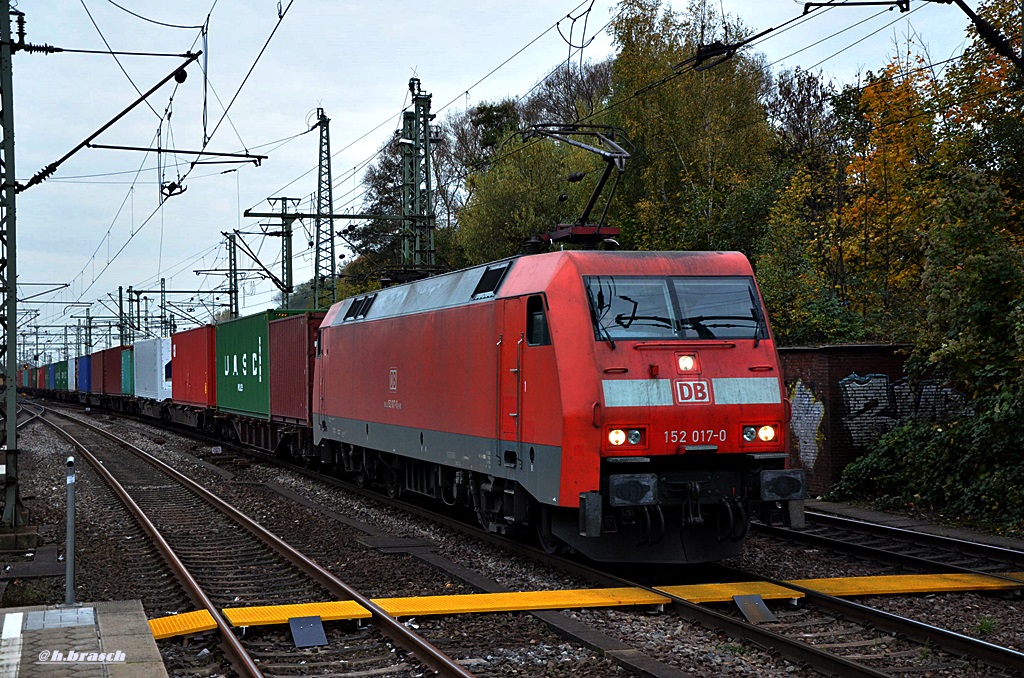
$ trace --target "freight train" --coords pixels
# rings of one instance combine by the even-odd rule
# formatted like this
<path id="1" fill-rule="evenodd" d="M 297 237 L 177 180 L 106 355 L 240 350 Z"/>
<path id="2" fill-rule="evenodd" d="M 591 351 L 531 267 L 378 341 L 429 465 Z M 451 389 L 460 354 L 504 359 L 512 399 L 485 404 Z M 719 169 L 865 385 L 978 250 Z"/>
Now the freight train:
<path id="1" fill-rule="evenodd" d="M 741 253 L 563 251 L 513 258 L 367 293 L 339 302 L 326 313 L 271 311 L 87 356 L 22 374 L 23 384 L 95 405 L 162 418 L 349 476 L 358 484 L 379 486 L 389 494 L 415 493 L 468 509 L 487 530 L 500 533 L 532 532 L 547 550 L 571 549 L 597 561 L 676 563 L 712 561 L 738 554 L 752 517 L 800 522 L 806 482 L 802 471 L 788 467 L 787 433 L 790 410 L 769 325 L 750 265 Z M 171 385 L 169 393 L 125 385 L 126 369 L 133 372 L 135 385 L 146 379 Z"/>

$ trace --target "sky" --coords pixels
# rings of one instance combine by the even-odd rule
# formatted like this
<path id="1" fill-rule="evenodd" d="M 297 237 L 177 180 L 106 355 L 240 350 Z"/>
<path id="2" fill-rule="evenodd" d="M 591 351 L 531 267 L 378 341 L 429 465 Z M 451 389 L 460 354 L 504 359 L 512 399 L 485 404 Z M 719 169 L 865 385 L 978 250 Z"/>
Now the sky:
<path id="1" fill-rule="evenodd" d="M 427 4 L 400 0 L 175 0 L 11 0 L 26 17 L 27 43 L 103 53 L 14 54 L 15 177 L 22 183 L 81 143 L 183 63 L 182 53 L 203 49 L 201 62 L 188 65 L 184 83 L 171 80 L 94 140 L 96 144 L 150 148 L 160 147 L 195 151 L 203 148 L 205 107 L 207 151 L 268 155 L 261 163 L 189 164 L 196 156 L 161 154 L 164 182 L 184 180 L 185 192 L 160 202 L 156 153 L 85 148 L 64 162 L 49 179 L 17 194 L 17 262 L 20 299 L 35 297 L 21 305 L 18 340 L 34 346 L 37 324 L 42 346 L 55 361 L 65 327 L 80 324 L 91 301 L 90 314 L 114 320 L 119 286 L 158 291 L 162 277 L 173 290 L 210 290 L 226 282 L 223 273 L 196 275 L 195 270 L 227 269 L 223 231 L 260 231 L 260 220 L 242 217 L 243 210 L 269 211 L 268 197 L 310 198 L 316 187 L 319 136 L 311 128 L 318 106 L 329 116 L 335 212 L 357 210 L 365 164 L 399 125 L 411 77 L 419 77 L 437 116 L 525 92 L 570 55 L 570 43 L 586 43 L 584 57 L 599 61 L 615 51 L 606 28 L 616 8 L 616 0 L 436 0 Z M 933 63 L 956 56 L 964 49 L 967 17 L 953 5 L 911 0 L 909 13 L 872 6 L 821 9 L 753 43 L 775 70 L 798 67 L 817 71 L 839 83 L 855 82 L 859 73 L 882 68 L 898 44 L 927 46 Z M 711 0 L 711 6 L 741 19 L 755 33 L 801 16 L 804 5 L 788 0 Z M 182 312 L 206 322 L 226 296 L 189 293 L 168 296 Z M 251 279 L 242 285 L 242 314 L 273 307 L 277 292 L 270 281 Z M 311 278 L 312 253 L 304 227 L 297 223 L 293 246 L 296 283 Z M 280 271 L 280 238 L 246 237 L 265 263 Z M 161 53 L 170 56 L 111 56 L 107 51 Z M 198 29 L 209 18 L 205 43 Z M 154 314 L 158 294 L 148 293 Z M 240 252 L 239 266 L 252 267 Z"/>

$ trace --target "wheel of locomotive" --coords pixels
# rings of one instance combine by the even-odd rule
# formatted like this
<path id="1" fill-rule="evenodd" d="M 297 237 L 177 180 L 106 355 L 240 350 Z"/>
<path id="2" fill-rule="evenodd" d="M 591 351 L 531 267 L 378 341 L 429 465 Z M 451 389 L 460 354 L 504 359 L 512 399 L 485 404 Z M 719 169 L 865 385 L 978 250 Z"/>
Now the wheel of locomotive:
<path id="1" fill-rule="evenodd" d="M 397 498 L 401 494 L 402 488 L 396 472 L 390 469 L 387 469 L 384 474 L 384 485 L 387 496 L 393 499 Z"/>
<path id="2" fill-rule="evenodd" d="M 495 534 L 510 536 L 518 534 L 516 525 L 509 523 L 500 512 L 477 510 L 475 512 L 478 523 L 485 531 Z"/>
<path id="3" fill-rule="evenodd" d="M 535 531 L 538 543 L 542 551 L 549 555 L 555 555 L 565 553 L 565 544 L 555 536 L 549 533 L 545 534 L 545 530 L 538 524 Z"/>
<path id="4" fill-rule="evenodd" d="M 553 555 L 560 554 L 565 552 L 565 544 L 559 539 L 551 533 L 550 524 L 550 508 L 546 506 L 541 506 L 534 514 L 534 520 L 535 532 L 538 544 L 543 551 L 549 555 Z"/>
<path id="5" fill-rule="evenodd" d="M 365 468 L 363 468 L 353 473 L 353 481 L 357 487 L 362 488 L 366 488 L 370 481 L 369 477 Z"/>

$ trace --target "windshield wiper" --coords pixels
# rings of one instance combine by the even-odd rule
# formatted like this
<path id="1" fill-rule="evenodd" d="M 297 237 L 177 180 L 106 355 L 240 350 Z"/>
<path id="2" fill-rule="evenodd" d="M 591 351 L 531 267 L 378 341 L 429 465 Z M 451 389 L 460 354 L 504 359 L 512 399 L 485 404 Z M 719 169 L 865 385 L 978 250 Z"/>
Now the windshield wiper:
<path id="1" fill-rule="evenodd" d="M 715 339 L 714 335 L 708 327 L 703 322 L 708 318 L 704 316 L 696 316 L 692 317 L 684 318 L 679 321 L 680 330 L 688 327 L 696 332 L 699 339 Z"/>
<path id="2" fill-rule="evenodd" d="M 761 310 L 759 302 L 755 296 L 752 288 L 748 286 L 747 290 L 752 304 L 751 311 L 756 324 L 755 329 L 755 337 L 754 348 L 758 348 L 761 337 L 761 330 L 764 326 L 764 333 L 767 337 L 767 328 L 764 316 Z"/>
<path id="3" fill-rule="evenodd" d="M 600 322 L 596 305 L 592 291 L 588 285 L 587 290 L 588 304 L 590 311 L 592 322 L 599 335 L 603 335 L 604 339 L 608 341 L 611 350 L 615 350 L 616 346 L 608 331 Z"/>
<path id="4" fill-rule="evenodd" d="M 659 316 L 641 316 L 620 314 L 615 317 L 615 323 L 624 328 L 629 328 L 637 321 L 653 321 L 655 327 L 661 327 L 673 329 L 673 324 L 670 318 Z"/>

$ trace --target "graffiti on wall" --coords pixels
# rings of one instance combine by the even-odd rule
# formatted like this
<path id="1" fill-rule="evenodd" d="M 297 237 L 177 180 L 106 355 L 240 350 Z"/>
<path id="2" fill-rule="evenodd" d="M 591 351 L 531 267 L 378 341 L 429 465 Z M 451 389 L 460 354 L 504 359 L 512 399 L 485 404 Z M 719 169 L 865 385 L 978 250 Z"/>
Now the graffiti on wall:
<path id="1" fill-rule="evenodd" d="M 866 446 L 902 422 L 914 418 L 922 418 L 932 421 L 942 421 L 968 412 L 961 394 L 931 382 L 922 382 L 915 389 L 906 377 L 893 381 L 885 374 L 871 374 L 863 376 L 854 373 L 839 382 L 843 408 L 842 425 L 855 446 Z"/>
<path id="2" fill-rule="evenodd" d="M 893 380 L 883 374 L 860 375 L 854 373 L 839 382 L 841 401 L 838 406 L 833 405 L 831 417 L 839 417 L 842 429 L 855 447 L 865 447 L 902 422 L 915 418 L 940 421 L 970 413 L 962 395 L 931 382 L 922 382 L 913 387 L 908 378 Z M 792 405 L 791 431 L 794 451 L 804 469 L 813 470 L 822 450 L 836 441 L 826 442 L 822 425 L 825 420 L 825 402 L 817 396 L 812 387 L 799 380 L 790 387 L 789 395 Z"/>
<path id="3" fill-rule="evenodd" d="M 816 397 L 813 391 L 805 386 L 802 381 L 798 381 L 790 394 L 792 405 L 792 412 L 791 429 L 797 453 L 803 468 L 813 469 L 819 453 L 819 445 L 820 429 L 824 416 L 824 403 Z"/>
<path id="4" fill-rule="evenodd" d="M 877 439 L 883 434 L 895 427 L 898 421 L 898 416 L 891 396 L 890 381 L 888 376 L 883 374 L 870 374 L 862 377 L 854 373 L 839 382 L 843 409 L 842 424 L 855 446 L 863 446 Z"/>

